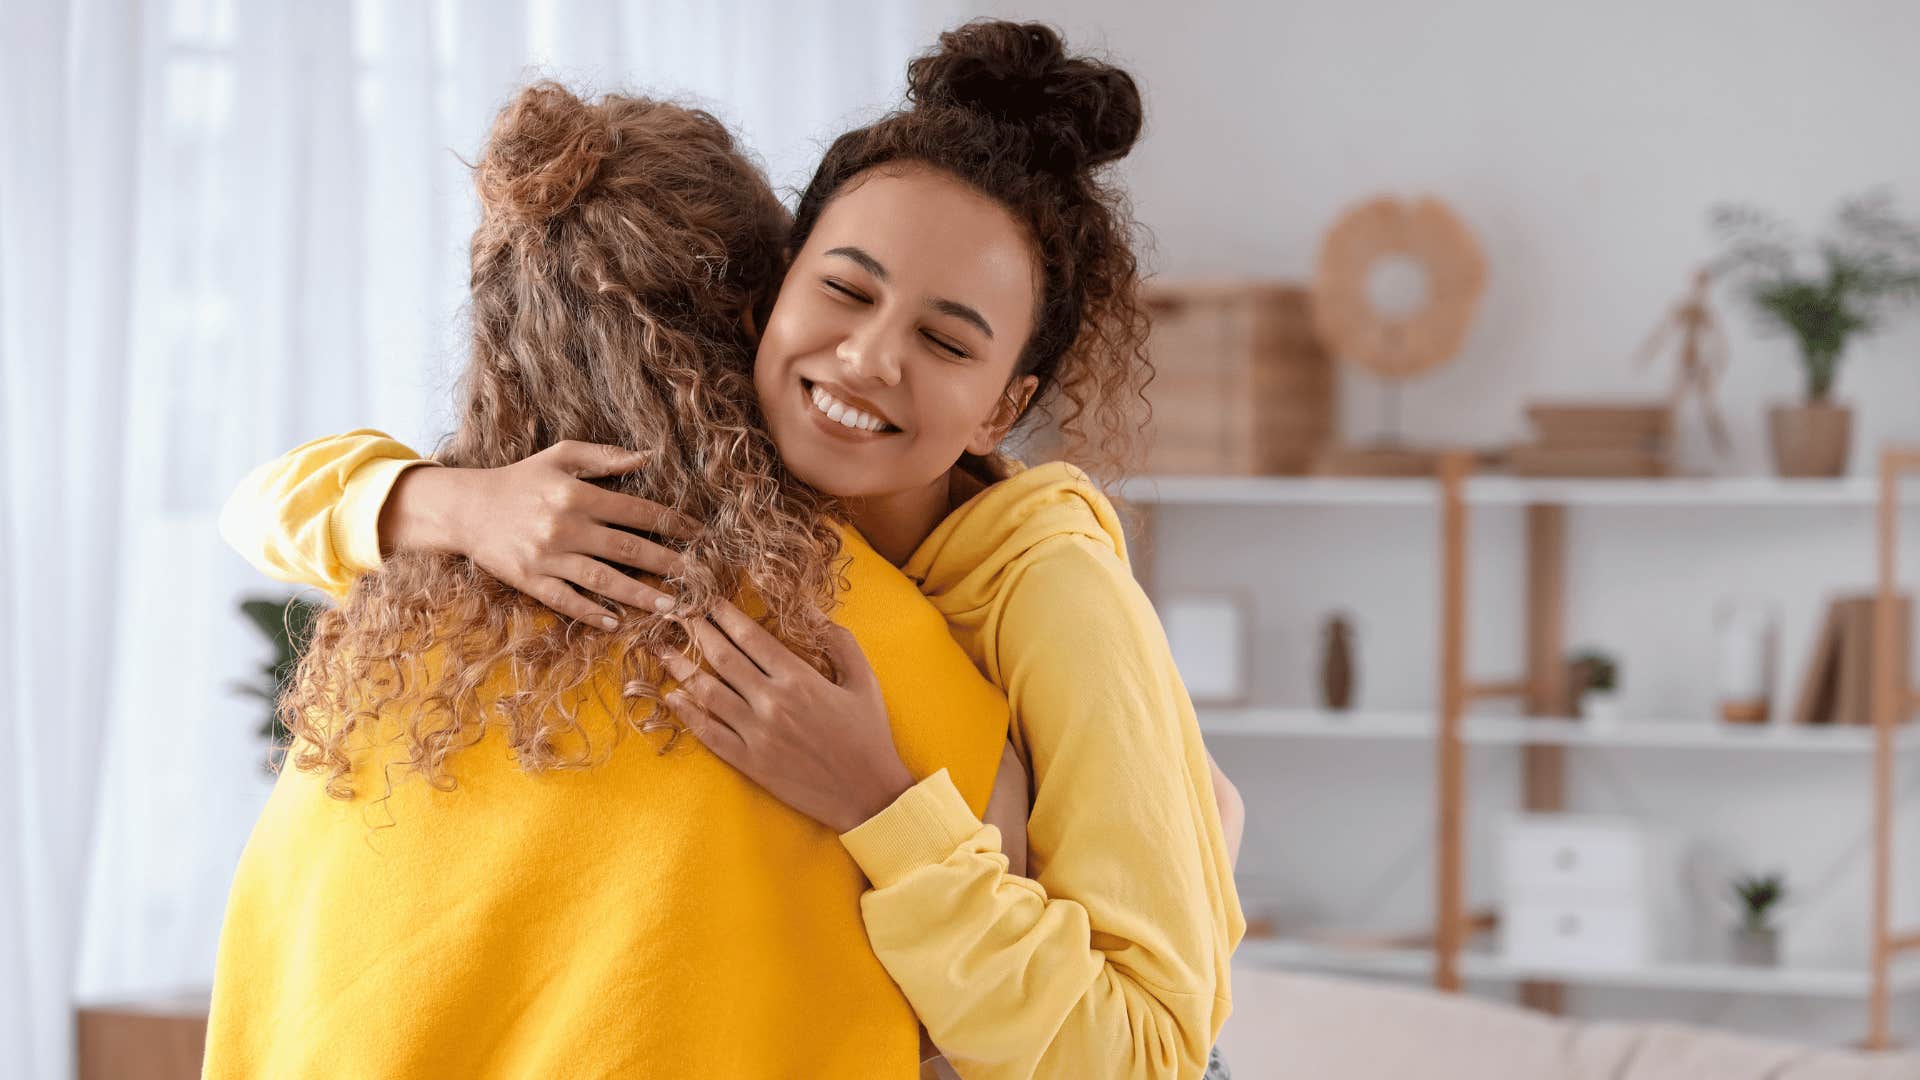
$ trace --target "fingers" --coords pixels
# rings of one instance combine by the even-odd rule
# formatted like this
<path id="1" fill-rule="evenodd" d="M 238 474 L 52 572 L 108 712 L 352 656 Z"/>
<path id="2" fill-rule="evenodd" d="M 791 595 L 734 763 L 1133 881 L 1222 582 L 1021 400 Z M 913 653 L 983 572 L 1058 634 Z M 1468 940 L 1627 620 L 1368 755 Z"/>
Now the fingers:
<path id="1" fill-rule="evenodd" d="M 674 510 L 649 500 L 588 485 L 588 490 L 580 493 L 582 503 L 587 512 L 598 521 L 625 526 L 652 534 L 676 539 L 689 540 L 699 535 L 699 526 L 693 520 Z"/>
<path id="2" fill-rule="evenodd" d="M 766 673 L 736 647 L 730 639 L 715 626 L 703 619 L 694 619 L 685 624 L 695 640 L 706 665 L 738 695 L 756 707 L 762 706 L 769 696 Z"/>
<path id="3" fill-rule="evenodd" d="M 523 585 L 507 582 L 567 619 L 579 621 L 608 630 L 614 629 L 618 624 L 612 612 L 589 600 L 576 591 L 567 582 L 556 577 L 542 576 Z"/>
<path id="4" fill-rule="evenodd" d="M 853 688 L 870 686 L 876 679 L 870 664 L 852 633 L 843 626 L 835 624 L 828 626 L 827 643 L 828 654 L 838 675 L 837 681 L 842 687 Z"/>
<path id="5" fill-rule="evenodd" d="M 634 608 L 654 611 L 671 610 L 672 600 L 665 592 L 620 572 L 606 563 L 583 555 L 569 555 L 556 560 L 554 571 L 557 576 L 579 588 Z"/>
<path id="6" fill-rule="evenodd" d="M 664 697 L 668 707 L 694 737 L 725 762 L 739 769 L 746 760 L 750 752 L 744 740 L 734 729 L 699 705 L 687 694 L 677 690 Z"/>
<path id="7" fill-rule="evenodd" d="M 812 672 L 788 646 L 733 604 L 722 602 L 709 612 L 709 618 L 754 665 L 770 675 L 778 674 L 798 678 L 803 670 Z"/>
<path id="8" fill-rule="evenodd" d="M 543 452 L 552 456 L 556 464 L 576 478 L 586 479 L 620 475 L 644 468 L 650 458 L 648 453 L 605 444 L 589 443 L 566 439 Z"/>
<path id="9" fill-rule="evenodd" d="M 645 537 L 618 529 L 598 525 L 588 527 L 575 547 L 584 554 L 665 577 L 678 573 L 682 567 L 682 559 L 671 550 Z"/>
<path id="10" fill-rule="evenodd" d="M 678 688 L 665 696 L 671 705 L 676 696 L 697 706 L 736 733 L 752 729 L 753 711 L 742 697 L 713 674 L 703 670 L 683 655 L 669 651 L 663 651 L 656 654 L 667 674 L 678 683 Z"/>

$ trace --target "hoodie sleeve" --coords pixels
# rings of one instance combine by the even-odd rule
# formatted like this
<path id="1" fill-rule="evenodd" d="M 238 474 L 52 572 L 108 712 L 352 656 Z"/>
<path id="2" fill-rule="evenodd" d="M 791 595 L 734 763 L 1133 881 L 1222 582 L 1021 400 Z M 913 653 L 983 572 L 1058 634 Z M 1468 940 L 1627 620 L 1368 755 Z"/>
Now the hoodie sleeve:
<path id="1" fill-rule="evenodd" d="M 958 1071 L 967 1078 L 1052 1076 L 1191 1077 L 1200 1075 L 1229 1006 L 1228 960 L 1244 929 L 1197 724 L 1155 614 L 1117 552 L 1083 536 L 1050 539 L 1011 567 L 994 623 L 991 675 L 1007 692 L 1036 787 L 1027 831 L 1033 879 L 1008 875 L 997 831 L 978 823 L 943 772 L 934 774 L 842 839 L 874 885 L 861 902 L 873 948 Z"/>
<path id="2" fill-rule="evenodd" d="M 396 479 L 410 467 L 435 464 L 377 430 L 362 429 L 313 440 L 255 468 L 240 482 L 222 509 L 219 527 L 224 540 L 256 568 L 273 579 L 321 588 L 337 597 L 344 595 L 358 576 L 379 567 L 381 560 L 378 530 L 381 509 Z"/>

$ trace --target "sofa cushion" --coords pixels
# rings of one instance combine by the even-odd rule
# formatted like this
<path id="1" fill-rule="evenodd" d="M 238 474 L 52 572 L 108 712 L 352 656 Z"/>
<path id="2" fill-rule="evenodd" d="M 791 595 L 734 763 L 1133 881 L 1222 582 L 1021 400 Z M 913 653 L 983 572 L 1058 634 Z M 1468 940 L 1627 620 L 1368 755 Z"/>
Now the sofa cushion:
<path id="1" fill-rule="evenodd" d="M 1818 1049 L 1681 1025 L 1580 1022 L 1555 1018 L 1503 1003 L 1376 982 L 1238 968 L 1234 975 L 1234 1011 L 1221 1035 L 1220 1045 L 1237 1076 L 1310 1077 L 1331 1080 L 1500 1080 L 1920 1080 L 1920 1055 L 1870 1054 Z"/>

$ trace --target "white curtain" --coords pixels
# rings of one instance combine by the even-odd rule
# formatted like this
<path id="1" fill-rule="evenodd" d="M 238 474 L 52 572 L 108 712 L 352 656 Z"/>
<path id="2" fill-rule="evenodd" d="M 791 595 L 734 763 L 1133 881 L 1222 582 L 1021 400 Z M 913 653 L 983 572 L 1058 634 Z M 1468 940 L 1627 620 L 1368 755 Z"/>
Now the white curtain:
<path id="1" fill-rule="evenodd" d="M 797 189 L 827 138 L 896 99 L 906 62 L 958 8 L 941 2 L 728 0 L 356 0 L 8 0 L 0 6 L 0 411 L 5 527 L 0 533 L 0 723 L 0 1077 L 71 1076 L 73 1002 L 203 990 L 210 980 L 226 883 L 267 789 L 259 704 L 233 688 L 255 678 L 267 646 L 236 612 L 241 596 L 280 594 L 220 545 L 213 518 L 245 468 L 303 439 L 356 426 L 379 426 L 427 447 L 443 432 L 449 388 L 461 362 L 464 245 L 474 214 L 463 164 L 513 86 L 546 74 L 590 90 L 636 89 L 698 100 L 729 120 L 764 157 L 777 185 Z"/>

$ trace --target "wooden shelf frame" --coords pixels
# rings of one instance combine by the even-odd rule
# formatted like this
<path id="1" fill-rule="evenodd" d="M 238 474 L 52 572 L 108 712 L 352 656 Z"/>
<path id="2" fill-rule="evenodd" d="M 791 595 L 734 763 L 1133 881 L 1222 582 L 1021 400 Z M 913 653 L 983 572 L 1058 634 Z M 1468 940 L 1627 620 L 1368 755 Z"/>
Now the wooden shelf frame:
<path id="1" fill-rule="evenodd" d="M 1896 933 L 1891 924 L 1895 727 L 1909 718 L 1920 703 L 1920 690 L 1898 682 L 1907 665 L 1896 663 L 1899 511 L 1900 484 L 1906 473 L 1920 474 L 1920 448 L 1887 448 L 1881 453 L 1877 513 L 1877 574 L 1872 641 L 1873 678 L 1869 700 L 1875 734 L 1872 795 L 1873 831 L 1872 932 L 1868 1033 L 1864 1044 L 1872 1050 L 1890 1047 L 1888 1024 L 1891 970 L 1897 953 L 1920 950 L 1920 932 Z"/>
<path id="2" fill-rule="evenodd" d="M 1469 599 L 1467 562 L 1471 505 L 1501 505 L 1505 500 L 1469 499 L 1472 453 L 1457 450 L 1442 456 L 1439 472 L 1440 657 L 1435 799 L 1436 847 L 1433 983 L 1441 991 L 1458 992 L 1462 984 L 1465 857 L 1467 710 L 1476 699 L 1522 692 L 1533 715 L 1543 715 L 1559 701 L 1564 588 L 1565 506 L 1557 503 L 1525 501 L 1524 496 L 1551 497 L 1555 490 L 1545 485 L 1520 489 L 1528 515 L 1527 597 L 1528 673 L 1519 682 L 1485 682 L 1472 679 L 1467 654 Z M 1896 934 L 1891 924 L 1892 814 L 1896 727 L 1920 707 L 1920 688 L 1898 685 L 1895 663 L 1899 484 L 1905 473 L 1920 474 L 1920 448 L 1888 448 L 1882 453 L 1875 499 L 1878 574 L 1872 640 L 1874 678 L 1870 698 L 1873 723 L 1872 796 L 1873 853 L 1867 1049 L 1890 1048 L 1888 1021 L 1895 955 L 1920 951 L 1920 930 Z M 1564 746 L 1525 745 L 1524 802 L 1529 811 L 1563 808 Z M 1560 1012 L 1563 983 L 1542 979 L 1522 984 L 1522 1001 L 1549 1012 Z"/>

